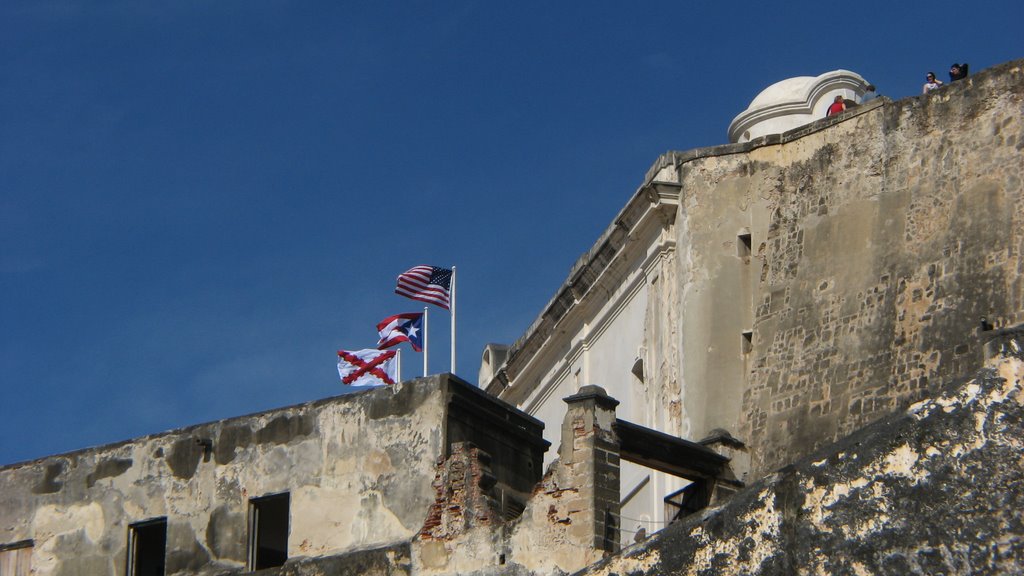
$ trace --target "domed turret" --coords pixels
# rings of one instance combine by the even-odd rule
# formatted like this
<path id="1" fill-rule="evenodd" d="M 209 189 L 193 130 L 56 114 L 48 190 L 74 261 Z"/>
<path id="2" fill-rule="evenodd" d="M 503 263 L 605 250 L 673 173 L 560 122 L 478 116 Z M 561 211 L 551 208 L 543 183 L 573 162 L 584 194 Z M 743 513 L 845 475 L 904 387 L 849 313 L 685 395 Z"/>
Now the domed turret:
<path id="1" fill-rule="evenodd" d="M 840 95 L 845 99 L 859 102 L 868 83 L 858 74 L 845 70 L 836 70 L 815 77 L 803 76 L 786 79 L 767 87 L 753 99 L 747 109 L 735 117 L 730 125 L 728 133 L 730 142 L 745 142 L 765 135 L 782 133 L 824 117 L 835 96 Z"/>

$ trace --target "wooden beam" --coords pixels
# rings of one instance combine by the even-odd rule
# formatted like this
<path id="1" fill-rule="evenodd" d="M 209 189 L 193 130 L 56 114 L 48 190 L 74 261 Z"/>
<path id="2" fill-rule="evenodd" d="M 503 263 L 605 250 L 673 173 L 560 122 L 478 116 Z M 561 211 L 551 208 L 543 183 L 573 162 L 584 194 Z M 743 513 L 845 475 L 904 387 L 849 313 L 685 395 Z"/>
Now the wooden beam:
<path id="1" fill-rule="evenodd" d="M 615 428 L 620 444 L 620 458 L 649 468 L 691 480 L 712 479 L 720 476 L 729 458 L 699 444 L 616 418 Z"/>

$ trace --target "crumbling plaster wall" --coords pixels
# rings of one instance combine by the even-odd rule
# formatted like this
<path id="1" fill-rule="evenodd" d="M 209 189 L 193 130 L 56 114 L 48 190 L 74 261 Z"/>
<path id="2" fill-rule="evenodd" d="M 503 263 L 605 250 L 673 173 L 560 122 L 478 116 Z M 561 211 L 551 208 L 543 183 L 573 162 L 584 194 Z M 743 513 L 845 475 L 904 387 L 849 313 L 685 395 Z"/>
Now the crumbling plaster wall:
<path id="1" fill-rule="evenodd" d="M 453 446 L 451 458 L 440 464 L 436 485 L 438 498 L 412 550 L 414 573 L 433 576 L 454 574 L 561 575 L 583 568 L 618 548 L 619 469 L 618 440 L 613 428 L 617 402 L 597 386 L 586 386 L 566 401 L 569 405 L 560 428 L 562 439 L 557 458 L 534 488 L 523 513 L 510 522 L 501 518 L 494 496 L 489 456 L 467 442 Z"/>
<path id="2" fill-rule="evenodd" d="M 700 438 L 714 428 L 726 428 L 748 444 L 752 457 L 752 479 L 920 398 L 951 376 L 979 367 L 981 354 L 976 344 L 963 341 L 983 316 L 999 326 L 1024 320 L 1024 202 L 1022 197 L 1024 134 L 1024 76 L 1020 60 L 999 66 L 925 96 L 873 106 L 834 120 L 735 150 L 724 147 L 716 153 L 679 162 L 682 195 L 676 224 L 682 324 L 682 394 L 690 437 Z M 751 234 L 752 258 L 738 257 L 737 236 L 745 230 Z M 752 330 L 752 350 L 742 352 L 742 331 Z"/>
<path id="3" fill-rule="evenodd" d="M 398 389 L 380 389 L 187 428 L 119 444 L 95 448 L 0 468 L 0 542 L 34 541 L 32 563 L 35 575 L 124 574 L 128 525 L 157 517 L 167 517 L 167 574 L 223 574 L 240 572 L 245 568 L 248 498 L 289 491 L 290 497 L 289 557 L 317 556 L 410 540 L 419 530 L 434 495 L 431 486 L 438 458 L 443 454 L 445 396 L 435 377 L 405 383 Z M 207 454 L 196 439 L 212 439 L 212 448 Z"/>
<path id="4" fill-rule="evenodd" d="M 904 574 L 908 575 L 1007 574 L 1024 572 L 1024 523 L 1019 512 L 1024 504 L 1024 486 L 1020 481 L 1024 450 L 1024 363 L 1019 351 L 1024 343 L 1018 339 L 1017 352 L 980 371 L 975 378 L 948 385 L 942 394 L 912 405 L 908 410 L 876 422 L 837 443 L 750 486 L 721 507 L 672 525 L 649 540 L 575 574 L 579 576 L 730 575 Z"/>

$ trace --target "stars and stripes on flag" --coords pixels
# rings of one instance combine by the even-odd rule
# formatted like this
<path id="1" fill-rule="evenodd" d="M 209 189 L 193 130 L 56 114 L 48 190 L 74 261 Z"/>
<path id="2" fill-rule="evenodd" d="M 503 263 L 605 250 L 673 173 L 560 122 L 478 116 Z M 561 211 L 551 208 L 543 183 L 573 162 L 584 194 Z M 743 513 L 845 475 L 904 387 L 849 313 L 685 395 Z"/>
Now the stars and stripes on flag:
<path id="1" fill-rule="evenodd" d="M 447 310 L 450 306 L 450 289 L 452 270 L 433 266 L 421 265 L 413 268 L 399 275 L 395 292 L 400 295 L 416 300 L 436 305 Z"/>
<path id="2" fill-rule="evenodd" d="M 394 385 L 397 377 L 397 351 L 393 350 L 384 351 L 373 349 L 366 349 L 354 351 L 338 350 L 338 369 L 342 384 L 356 386 L 369 386 Z"/>
<path id="3" fill-rule="evenodd" d="M 385 349 L 404 341 L 409 342 L 414 350 L 418 352 L 422 351 L 423 343 L 423 313 L 403 313 L 388 317 L 377 324 L 380 339 L 377 345 L 377 349 Z"/>

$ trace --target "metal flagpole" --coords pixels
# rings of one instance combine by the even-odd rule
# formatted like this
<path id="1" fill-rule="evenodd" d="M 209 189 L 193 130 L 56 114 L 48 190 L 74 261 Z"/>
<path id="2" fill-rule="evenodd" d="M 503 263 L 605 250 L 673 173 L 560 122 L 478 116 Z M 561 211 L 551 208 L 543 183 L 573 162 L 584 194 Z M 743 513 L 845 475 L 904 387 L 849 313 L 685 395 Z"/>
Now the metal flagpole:
<path id="1" fill-rule="evenodd" d="M 402 382 L 401 377 L 401 349 L 397 347 L 396 352 L 396 361 L 397 365 L 396 372 L 396 384 L 400 384 Z"/>
<path id="2" fill-rule="evenodd" d="M 424 306 L 423 311 L 423 375 L 425 378 L 428 374 L 428 353 L 429 339 L 428 335 L 429 319 L 429 312 L 428 307 Z"/>
<path id="3" fill-rule="evenodd" d="M 451 324 L 451 351 L 450 372 L 455 375 L 456 367 L 456 267 L 452 265 L 452 273 L 450 281 L 450 302 Z"/>

